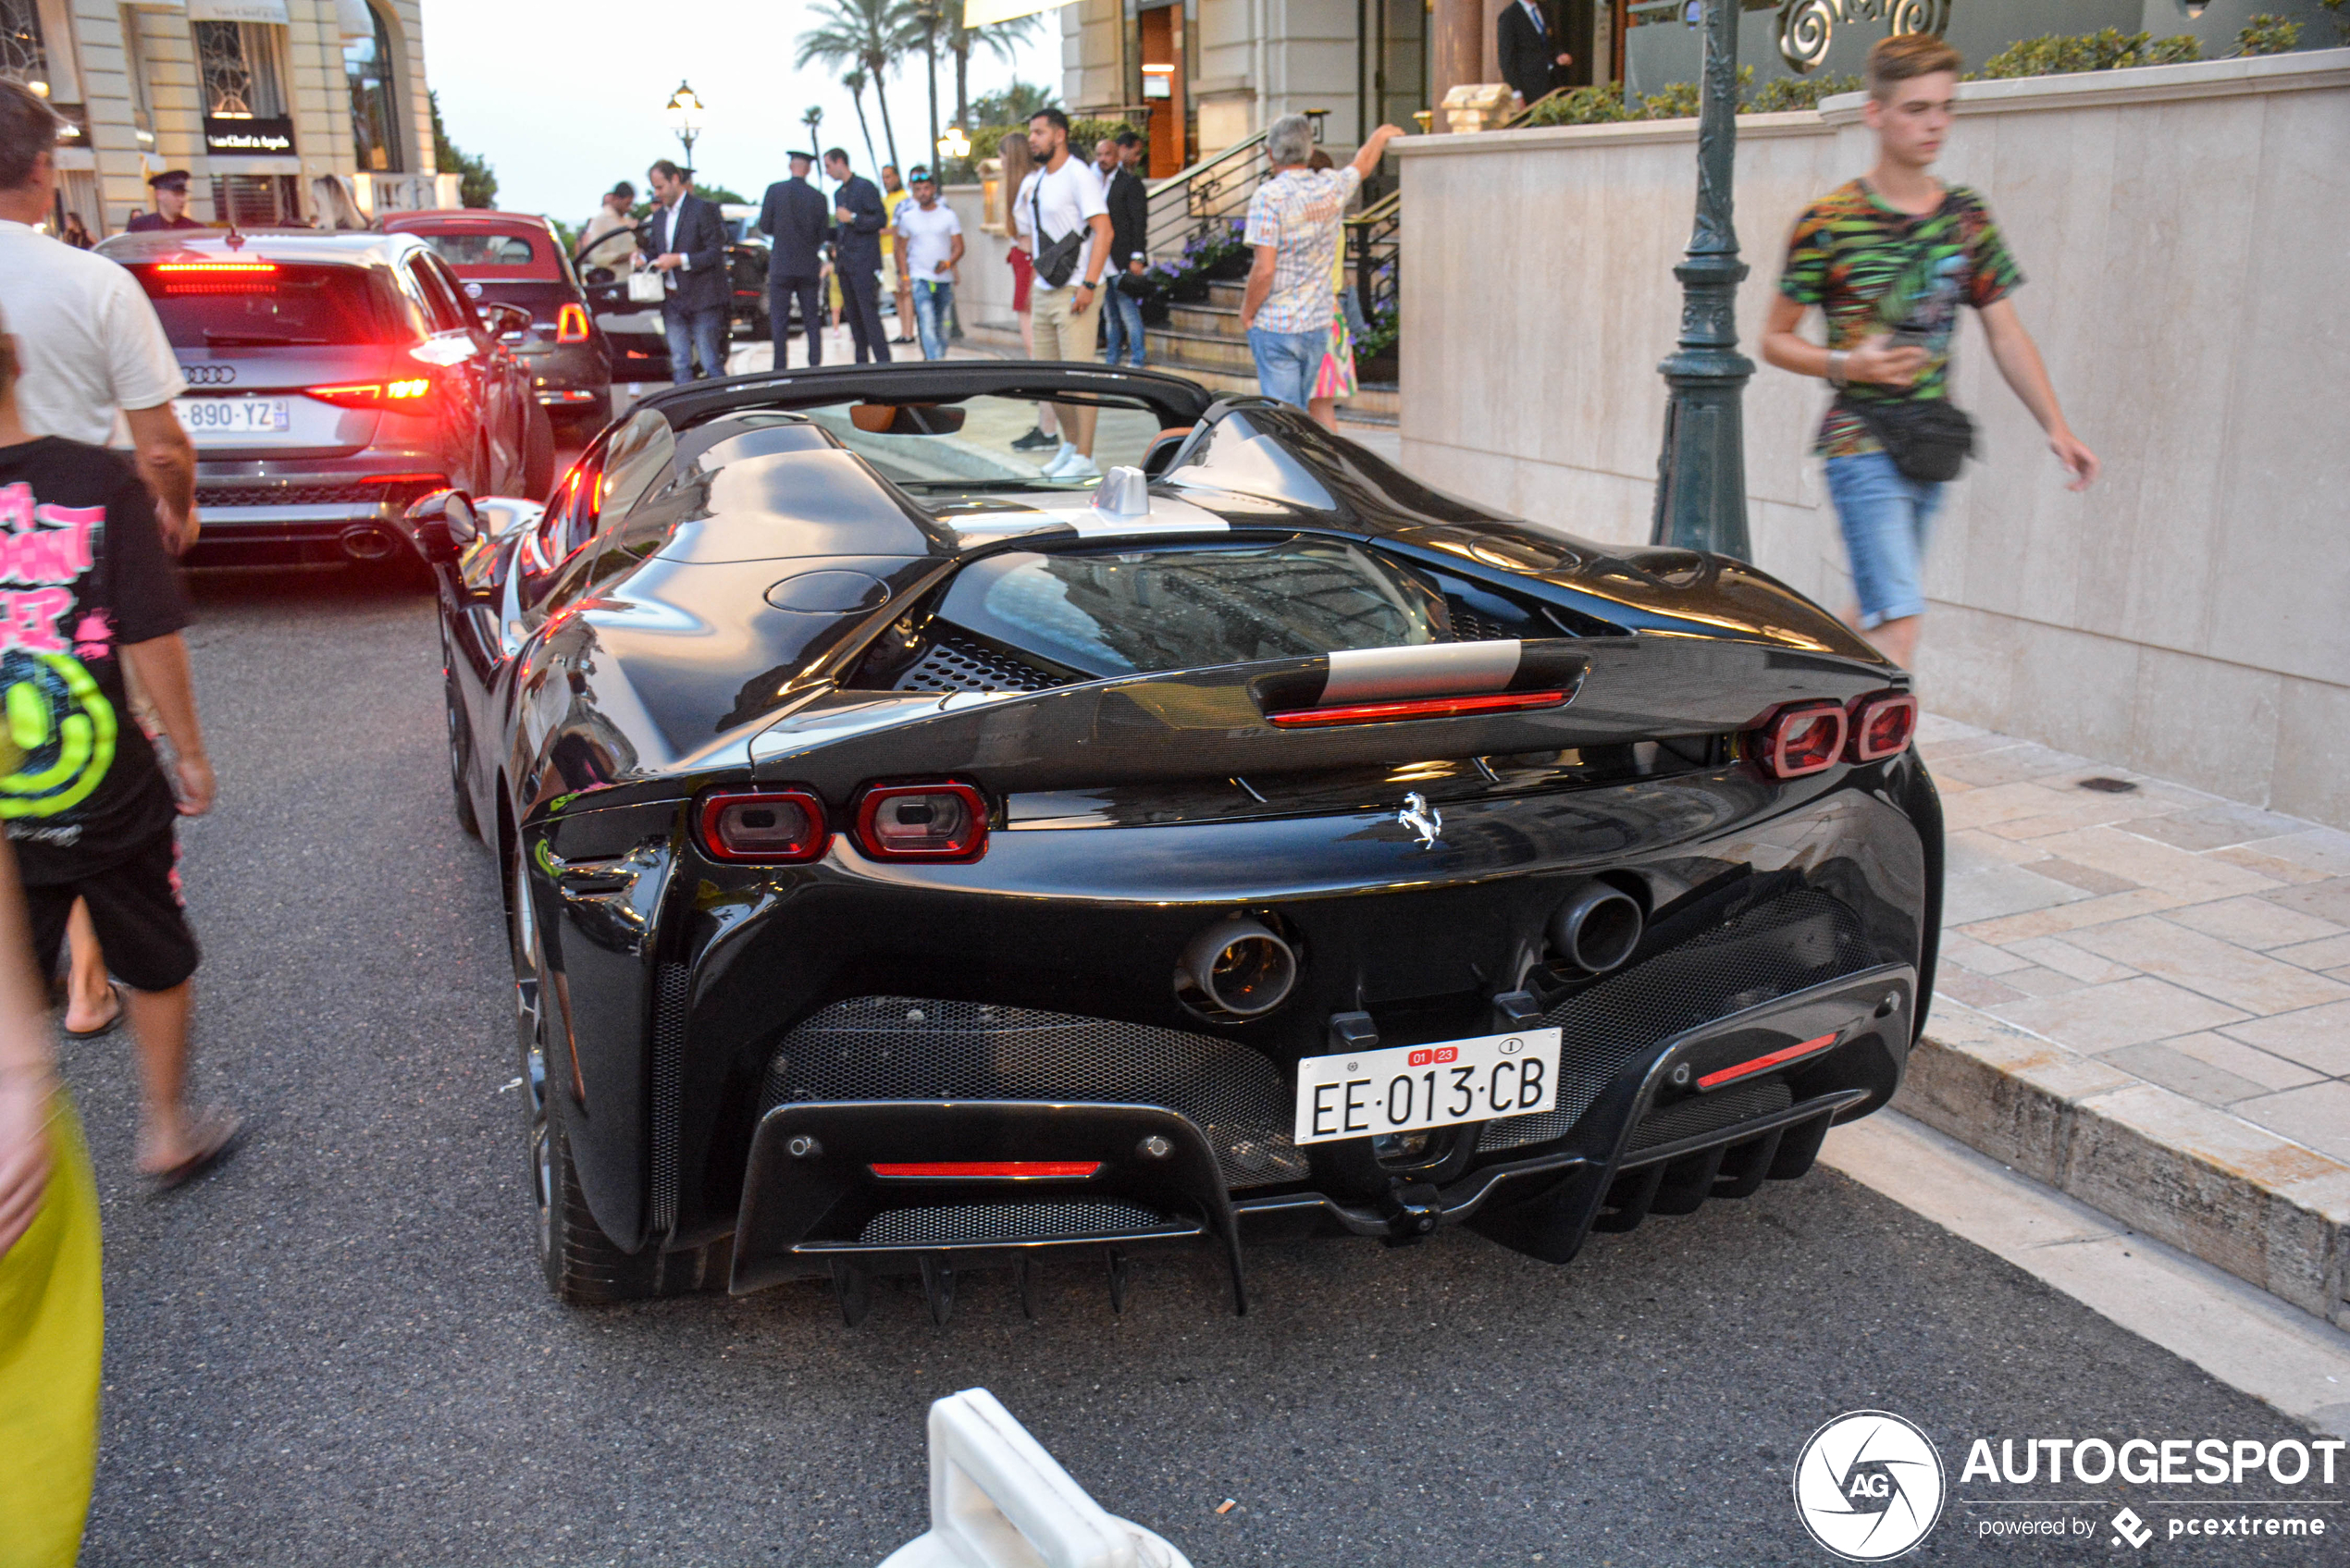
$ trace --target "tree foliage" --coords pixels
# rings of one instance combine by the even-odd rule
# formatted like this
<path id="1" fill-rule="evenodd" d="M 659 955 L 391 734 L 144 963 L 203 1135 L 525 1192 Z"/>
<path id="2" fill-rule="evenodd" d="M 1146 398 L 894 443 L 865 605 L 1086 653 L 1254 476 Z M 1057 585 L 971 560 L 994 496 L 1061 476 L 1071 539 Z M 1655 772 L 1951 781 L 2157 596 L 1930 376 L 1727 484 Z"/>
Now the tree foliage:
<path id="1" fill-rule="evenodd" d="M 486 158 L 463 153 L 448 136 L 435 93 L 427 93 L 437 169 L 442 172 L 458 172 L 461 176 L 460 201 L 467 208 L 489 208 L 495 205 L 499 179 Z"/>

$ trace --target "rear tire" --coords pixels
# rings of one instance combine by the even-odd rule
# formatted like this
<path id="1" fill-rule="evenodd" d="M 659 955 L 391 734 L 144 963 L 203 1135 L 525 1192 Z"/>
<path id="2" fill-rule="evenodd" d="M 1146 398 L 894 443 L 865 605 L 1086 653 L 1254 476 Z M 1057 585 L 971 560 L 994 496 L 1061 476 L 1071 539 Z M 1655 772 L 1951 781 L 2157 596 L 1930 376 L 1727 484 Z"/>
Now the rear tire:
<path id="1" fill-rule="evenodd" d="M 545 407 L 533 401 L 526 423 L 523 483 L 526 500 L 543 502 L 551 492 L 555 481 L 556 450 L 552 421 Z"/>
<path id="2" fill-rule="evenodd" d="M 483 836 L 465 775 L 469 772 L 470 749 L 461 699 L 453 670 L 454 658 L 445 624 L 441 627 L 441 643 L 444 659 L 444 705 L 454 813 L 461 829 L 476 840 Z"/>

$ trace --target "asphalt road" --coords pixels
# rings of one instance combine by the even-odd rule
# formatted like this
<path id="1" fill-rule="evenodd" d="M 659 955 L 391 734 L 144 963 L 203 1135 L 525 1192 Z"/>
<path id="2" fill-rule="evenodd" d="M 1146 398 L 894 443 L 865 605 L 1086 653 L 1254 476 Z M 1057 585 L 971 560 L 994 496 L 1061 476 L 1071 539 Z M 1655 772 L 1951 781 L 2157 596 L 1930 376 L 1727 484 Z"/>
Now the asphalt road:
<path id="1" fill-rule="evenodd" d="M 451 816 L 429 599 L 336 570 L 206 577 L 192 640 L 222 800 L 184 833 L 189 898 L 204 941 L 197 1090 L 253 1118 L 249 1146 L 217 1176 L 166 1201 L 147 1198 L 130 1176 L 135 1094 L 120 1039 L 69 1048 L 106 1200 L 108 1360 L 101 1466 L 87 1563 L 872 1563 L 925 1526 L 924 1405 L 971 1384 L 991 1388 L 1103 1502 L 1210 1564 L 1824 1563 L 1789 1505 L 1789 1467 L 1807 1436 L 1834 1414 L 1868 1406 L 1901 1413 L 1937 1438 L 1953 1482 L 1969 1436 L 2305 1437 L 2279 1415 L 1870 1191 L 1828 1172 L 1593 1243 L 1574 1266 L 1552 1270 L 1461 1234 L 1396 1252 L 1354 1243 L 1261 1249 L 1252 1257 L 1255 1312 L 1234 1320 L 1208 1267 L 1144 1263 L 1122 1318 L 1092 1269 L 1050 1270 L 1043 1318 L 1023 1321 L 1007 1277 L 971 1278 L 954 1323 L 934 1329 L 915 1291 L 886 1290 L 853 1332 L 813 1287 L 583 1313 L 556 1305 L 531 1261 L 516 1076 L 492 866 Z M 2095 1540 L 1985 1544 L 1957 1502 L 1915 1560 L 2054 1562 L 2137 1555 Z M 2332 1539 L 2144 1554 L 2232 1562 L 2343 1560 Z M 2076 1488 L 2100 1519 L 2145 1491 Z"/>

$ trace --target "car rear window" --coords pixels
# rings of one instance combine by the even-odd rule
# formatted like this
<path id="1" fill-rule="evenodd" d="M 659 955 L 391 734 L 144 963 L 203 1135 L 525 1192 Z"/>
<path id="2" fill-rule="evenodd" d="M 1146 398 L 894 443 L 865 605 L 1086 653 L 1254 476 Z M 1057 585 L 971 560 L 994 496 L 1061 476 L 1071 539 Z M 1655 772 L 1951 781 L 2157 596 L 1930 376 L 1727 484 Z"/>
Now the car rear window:
<path id="1" fill-rule="evenodd" d="M 1102 677 L 1433 642 L 1442 638 L 1434 595 L 1402 569 L 1350 544 L 1295 538 L 1272 543 L 1077 553 L 1009 552 L 976 561 L 957 576 L 939 610 L 946 621 L 1064 665 Z"/>
<path id="2" fill-rule="evenodd" d="M 514 234 L 481 232 L 416 232 L 463 278 L 556 281 L 560 278 L 552 247 L 543 241 Z"/>
<path id="3" fill-rule="evenodd" d="M 362 344 L 408 340 L 416 336 L 389 280 L 366 266 L 284 265 L 254 258 L 136 264 L 130 267 L 156 310 L 172 346 L 184 349 Z"/>

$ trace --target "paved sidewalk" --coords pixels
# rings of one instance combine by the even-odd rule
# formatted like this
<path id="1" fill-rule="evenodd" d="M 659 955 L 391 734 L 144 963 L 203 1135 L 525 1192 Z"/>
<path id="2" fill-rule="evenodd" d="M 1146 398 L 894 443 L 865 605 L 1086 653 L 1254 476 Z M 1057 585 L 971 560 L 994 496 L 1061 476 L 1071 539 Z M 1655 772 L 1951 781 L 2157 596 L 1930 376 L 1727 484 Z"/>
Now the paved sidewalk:
<path id="1" fill-rule="evenodd" d="M 2350 1159 L 2350 835 L 1946 720 L 1928 719 L 1919 741 L 1943 795 L 1949 851 L 1939 994 L 2340 1159 Z"/>

